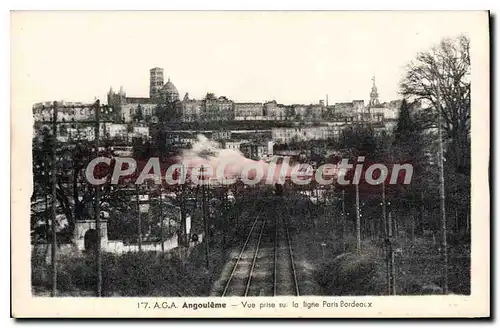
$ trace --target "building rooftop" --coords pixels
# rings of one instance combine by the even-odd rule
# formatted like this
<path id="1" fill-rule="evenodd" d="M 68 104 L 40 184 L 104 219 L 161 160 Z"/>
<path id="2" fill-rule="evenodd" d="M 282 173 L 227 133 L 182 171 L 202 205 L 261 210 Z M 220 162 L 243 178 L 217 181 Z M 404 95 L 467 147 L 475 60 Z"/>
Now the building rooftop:
<path id="1" fill-rule="evenodd" d="M 143 97 L 127 97 L 126 100 L 127 103 L 136 104 L 146 104 L 153 103 L 153 100 L 149 98 Z"/>

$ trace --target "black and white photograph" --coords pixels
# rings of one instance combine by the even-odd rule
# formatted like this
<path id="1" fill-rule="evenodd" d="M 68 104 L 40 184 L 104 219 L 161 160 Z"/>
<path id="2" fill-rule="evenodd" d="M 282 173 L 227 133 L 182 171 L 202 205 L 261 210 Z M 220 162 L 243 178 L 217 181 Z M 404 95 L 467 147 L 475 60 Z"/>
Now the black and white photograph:
<path id="1" fill-rule="evenodd" d="M 25 236 L 13 245 L 13 257 L 24 265 L 13 268 L 13 275 L 26 278 L 23 295 L 38 302 L 85 300 L 130 300 L 124 311 L 152 316 L 224 315 L 222 311 L 237 311 L 239 316 L 336 316 L 343 311 L 389 315 L 387 304 L 377 309 L 379 296 L 391 296 L 392 305 L 418 299 L 418 311 L 439 317 L 440 309 L 431 301 L 464 302 L 473 297 L 478 306 L 487 306 L 489 283 L 489 250 L 489 195 L 487 186 L 489 141 L 489 12 L 418 12 L 156 11 L 144 12 L 15 11 L 11 12 L 12 84 L 13 110 L 13 165 L 13 187 L 23 182 L 22 217 L 13 210 L 11 220 L 17 236 Z M 42 310 L 27 309 L 19 302 L 20 313 Z"/>

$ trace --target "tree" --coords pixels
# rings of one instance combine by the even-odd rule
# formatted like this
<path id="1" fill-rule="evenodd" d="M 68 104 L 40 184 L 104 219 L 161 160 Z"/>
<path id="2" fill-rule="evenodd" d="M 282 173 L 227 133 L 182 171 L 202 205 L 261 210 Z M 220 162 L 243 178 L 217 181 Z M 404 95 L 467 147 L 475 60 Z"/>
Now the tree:
<path id="1" fill-rule="evenodd" d="M 144 117 L 142 107 L 139 105 L 138 104 L 134 117 L 135 121 L 140 122 L 144 120 Z"/>
<path id="2" fill-rule="evenodd" d="M 51 164 L 50 157 L 53 141 L 53 140 L 48 129 L 43 129 L 39 137 L 33 140 L 33 158 L 32 162 L 33 168 L 33 192 L 31 196 L 32 206 L 31 224 L 32 230 L 34 230 L 36 237 L 48 238 L 50 218 L 51 211 L 49 207 L 49 195 L 51 195 L 50 185 L 51 179 Z M 44 199 L 45 203 L 42 211 L 41 206 L 35 206 L 42 199 Z"/>
<path id="3" fill-rule="evenodd" d="M 74 144 L 58 144 L 56 151 L 56 199 L 58 211 L 65 215 L 68 225 L 60 234 L 66 237 L 72 236 L 76 220 L 94 218 L 95 186 L 88 182 L 85 175 L 85 171 L 89 162 L 95 157 L 95 149 L 92 142 L 80 140 Z M 52 144 L 50 135 L 46 131 L 41 138 L 33 139 L 33 175 L 35 190 L 32 201 L 36 203 L 42 195 L 50 195 L 51 180 L 49 174 L 51 167 L 51 158 Z M 122 200 L 117 188 L 113 189 L 109 184 L 104 184 L 101 192 L 100 203 L 112 203 L 119 204 Z M 32 222 L 35 226 L 42 217 L 36 213 Z M 110 149 L 99 152 L 99 156 L 110 156 Z M 45 213 L 46 220 L 50 213 Z"/>
<path id="4" fill-rule="evenodd" d="M 167 141 L 169 126 L 173 124 L 179 124 L 182 113 L 180 101 L 172 101 L 166 94 L 162 94 L 156 99 L 157 103 L 155 110 L 155 114 L 158 119 L 158 122 L 152 126 L 151 132 L 152 136 L 153 148 L 157 151 L 154 155 L 164 159 L 168 158 L 171 154 L 172 150 Z"/>
<path id="5" fill-rule="evenodd" d="M 142 139 L 138 138 L 134 138 L 132 146 L 133 148 L 133 155 L 136 160 L 144 160 L 146 161 L 151 157 L 155 156 L 155 151 L 149 141 L 145 141 L 145 143 Z"/>
<path id="6" fill-rule="evenodd" d="M 339 141 L 340 145 L 344 149 L 349 150 L 351 156 L 367 156 L 374 157 L 377 149 L 377 139 L 375 135 L 374 131 L 371 127 L 355 126 L 344 129 L 341 133 Z"/>
<path id="7" fill-rule="evenodd" d="M 155 114 L 157 117 L 160 124 L 176 122 L 179 122 L 182 117 L 181 102 L 177 100 L 172 100 L 168 94 L 160 94 L 156 99 L 156 103 Z"/>
<path id="8" fill-rule="evenodd" d="M 410 114 L 410 109 L 405 98 L 402 102 L 399 112 L 398 121 L 396 129 L 394 132 L 395 138 L 395 142 L 407 139 L 413 135 L 415 131 L 415 127 L 413 123 Z"/>
<path id="9" fill-rule="evenodd" d="M 389 186 L 388 190 L 393 190 L 398 196 L 391 201 L 406 213 L 410 213 L 412 231 L 420 231 L 422 226 L 423 217 L 422 213 L 423 197 L 421 197 L 424 186 L 428 192 L 433 186 L 437 192 L 437 186 L 434 182 L 436 176 L 427 172 L 423 174 L 426 166 L 425 145 L 422 132 L 416 124 L 410 109 L 416 107 L 411 105 L 404 99 L 400 107 L 397 125 L 394 131 L 394 139 L 392 143 L 391 156 L 393 163 L 410 163 L 413 167 L 413 177 L 410 185 L 403 185 Z M 417 212 L 420 212 L 420 216 L 417 220 Z"/>
<path id="10" fill-rule="evenodd" d="M 470 81 L 468 77 L 470 73 L 469 39 L 465 36 L 460 36 L 454 39 L 443 39 L 437 46 L 426 52 L 419 53 L 415 61 L 408 65 L 406 74 L 401 83 L 401 93 L 416 100 L 421 101 L 429 107 L 419 112 L 415 120 L 421 129 L 437 126 L 437 119 L 440 114 L 443 129 L 445 153 L 444 173 L 446 193 L 447 216 L 450 217 L 457 212 L 461 213 L 463 217 L 455 218 L 458 228 L 466 226 L 467 216 L 470 210 Z M 429 178 L 425 178 L 429 185 L 436 184 Z M 426 189 L 433 190 L 433 188 L 427 187 Z"/>
<path id="11" fill-rule="evenodd" d="M 468 78 L 470 72 L 469 39 L 465 36 L 461 36 L 455 39 L 443 39 L 440 44 L 426 52 L 419 53 L 415 61 L 411 62 L 407 67 L 405 76 L 401 82 L 401 93 L 418 101 L 423 101 L 430 105 L 427 110 L 423 110 L 420 114 L 420 122 L 423 128 L 436 126 L 437 117 L 436 108 L 441 109 L 439 114 L 442 118 L 445 137 L 450 143 L 448 160 L 453 161 L 456 171 L 467 175 L 470 167 L 470 82 Z M 438 107 L 438 89 L 440 94 L 440 102 Z"/>
<path id="12" fill-rule="evenodd" d="M 395 159 L 401 162 L 409 162 L 415 167 L 413 169 L 421 167 L 424 154 L 424 146 L 422 142 L 422 132 L 416 124 L 410 112 L 411 105 L 410 107 L 405 98 L 402 102 L 399 113 L 397 125 L 394 132 L 393 153 Z"/>

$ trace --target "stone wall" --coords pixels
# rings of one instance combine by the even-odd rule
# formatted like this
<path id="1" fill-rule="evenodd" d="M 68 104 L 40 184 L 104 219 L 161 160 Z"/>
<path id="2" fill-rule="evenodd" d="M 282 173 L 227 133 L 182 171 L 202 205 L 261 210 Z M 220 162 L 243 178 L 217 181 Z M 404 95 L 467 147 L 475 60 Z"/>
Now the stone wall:
<path id="1" fill-rule="evenodd" d="M 96 230 L 96 220 L 79 220 L 75 222 L 75 227 L 73 235 L 72 241 L 77 247 L 82 252 L 85 248 L 85 244 L 84 246 L 86 232 L 91 229 Z M 101 220 L 100 228 L 101 230 L 101 248 L 105 248 L 108 242 L 107 225 L 107 220 Z"/>
<path id="2" fill-rule="evenodd" d="M 120 240 L 116 240 L 108 241 L 107 236 L 105 240 L 103 237 L 101 244 L 103 251 L 115 254 L 122 254 L 130 252 L 138 252 L 139 250 L 138 244 L 125 244 Z M 32 259 L 43 260 L 49 265 L 51 261 L 51 243 L 41 243 L 32 245 L 31 246 Z M 83 244 L 83 240 L 80 244 L 59 244 L 57 248 L 57 253 L 58 257 L 61 256 L 74 254 L 75 255 L 81 254 L 85 248 L 78 245 Z M 166 252 L 171 251 L 179 247 L 179 242 L 178 244 L 179 237 L 175 235 L 164 241 L 164 251 Z M 144 243 L 142 246 L 142 252 L 161 252 L 162 250 L 160 241 L 159 243 Z M 198 242 L 190 242 L 190 247 L 193 247 L 203 241 L 203 235 L 200 233 Z"/>

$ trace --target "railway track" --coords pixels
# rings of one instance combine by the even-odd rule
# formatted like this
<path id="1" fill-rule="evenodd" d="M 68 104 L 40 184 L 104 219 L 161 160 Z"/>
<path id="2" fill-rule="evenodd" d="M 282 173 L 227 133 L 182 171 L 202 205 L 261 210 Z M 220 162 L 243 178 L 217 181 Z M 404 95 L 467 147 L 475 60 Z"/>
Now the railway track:
<path id="1" fill-rule="evenodd" d="M 221 297 L 230 296 L 279 296 L 292 295 L 299 296 L 300 292 L 297 277 L 291 240 L 287 220 L 277 214 L 274 219 L 267 219 L 257 216 L 253 223 L 245 241 L 223 285 L 223 289 L 220 293 Z"/>
<path id="2" fill-rule="evenodd" d="M 276 240 L 281 240 L 284 242 L 277 248 L 276 265 L 276 271 L 275 286 L 276 290 L 274 295 L 283 295 L 281 296 L 289 295 L 300 296 L 299 284 L 298 283 L 291 238 L 286 218 L 280 218 L 281 223 L 280 228 L 277 229 L 276 235 L 281 237 L 276 237 Z"/>

